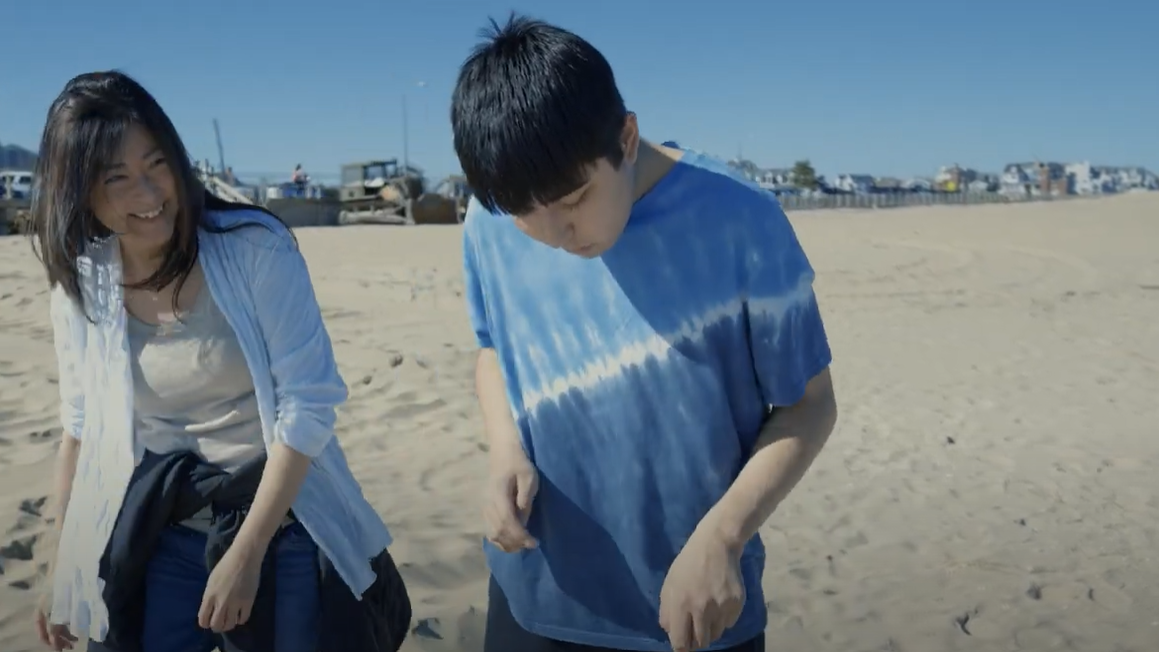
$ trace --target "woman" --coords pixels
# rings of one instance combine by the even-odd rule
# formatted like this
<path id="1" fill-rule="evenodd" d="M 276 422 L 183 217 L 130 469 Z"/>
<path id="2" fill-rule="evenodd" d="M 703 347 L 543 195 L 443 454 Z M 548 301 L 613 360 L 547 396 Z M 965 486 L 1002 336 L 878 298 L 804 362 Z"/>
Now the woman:
<path id="1" fill-rule="evenodd" d="M 289 230 L 270 212 L 217 199 L 203 190 L 174 126 L 150 94 L 125 74 L 89 73 L 71 80 L 50 108 L 40 150 L 33 213 L 34 246 L 48 274 L 65 435 L 58 453 L 56 488 L 60 544 L 53 573 L 51 603 L 42 605 L 36 621 L 42 641 L 56 650 L 71 649 L 78 633 L 90 637 L 89 649 L 119 652 L 207 652 L 216 647 L 244 652 L 313 652 L 320 649 L 398 649 L 411 609 L 387 548 L 392 538 L 354 480 L 334 433 L 335 409 L 347 396 L 303 259 Z M 362 648 L 356 636 L 374 629 L 379 643 Z"/>

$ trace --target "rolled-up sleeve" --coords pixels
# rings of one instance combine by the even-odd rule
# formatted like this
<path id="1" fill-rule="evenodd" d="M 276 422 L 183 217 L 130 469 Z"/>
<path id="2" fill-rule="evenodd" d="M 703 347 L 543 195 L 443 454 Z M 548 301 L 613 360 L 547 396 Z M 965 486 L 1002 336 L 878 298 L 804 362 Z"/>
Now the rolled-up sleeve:
<path id="1" fill-rule="evenodd" d="M 318 457 L 334 437 L 337 406 L 346 401 L 348 390 L 338 370 L 330 338 L 324 324 L 305 259 L 288 233 L 279 233 L 267 240 L 257 256 L 253 287 L 255 311 L 268 353 L 276 400 L 275 438 L 308 457 Z"/>
<path id="2" fill-rule="evenodd" d="M 58 367 L 58 385 L 60 396 L 59 416 L 64 433 L 78 440 L 83 436 L 85 399 L 82 376 L 83 366 L 82 362 L 86 343 L 87 331 L 85 319 L 79 308 L 59 284 L 52 291 L 50 297 L 50 316 L 53 332 L 53 338 Z"/>

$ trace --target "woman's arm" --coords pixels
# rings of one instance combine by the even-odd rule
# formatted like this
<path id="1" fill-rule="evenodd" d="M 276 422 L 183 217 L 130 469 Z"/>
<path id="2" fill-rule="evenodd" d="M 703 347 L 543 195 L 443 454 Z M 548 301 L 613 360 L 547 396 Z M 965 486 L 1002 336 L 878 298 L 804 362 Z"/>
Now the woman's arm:
<path id="1" fill-rule="evenodd" d="M 48 518 L 53 519 L 52 533 L 59 539 L 70 499 L 79 456 L 84 420 L 84 403 L 83 382 L 80 376 L 83 366 L 81 361 L 87 333 L 83 316 L 61 286 L 55 286 L 50 296 L 50 312 L 58 370 L 58 385 L 60 396 L 60 417 L 63 433 L 55 459 L 52 502 L 47 512 Z M 50 555 L 49 565 L 50 573 L 55 566 L 55 555 Z M 49 542 L 49 549 L 56 549 L 56 542 Z"/>
<path id="2" fill-rule="evenodd" d="M 83 353 L 87 340 L 87 321 L 80 309 L 60 286 L 56 285 L 50 293 L 50 316 L 52 325 L 54 345 L 58 368 L 58 386 L 60 397 L 60 420 L 65 435 L 79 440 L 82 436 L 84 421 L 84 394 L 82 377 L 83 369 Z"/>
<path id="3" fill-rule="evenodd" d="M 53 490 L 53 505 L 49 512 L 49 518 L 53 519 L 57 532 L 61 529 L 68 506 L 76 471 L 80 448 L 80 441 L 65 435 L 60 443 L 55 460 Z"/>
<path id="4" fill-rule="evenodd" d="M 273 447 L 266 464 L 250 511 L 243 523 L 231 548 L 256 561 L 261 559 L 293 504 L 303 483 L 312 459 L 278 441 Z"/>
<path id="5" fill-rule="evenodd" d="M 52 520 L 51 537 L 49 541 L 44 542 L 48 550 L 55 551 L 59 545 L 59 541 L 69 503 L 79 455 L 80 445 L 79 440 L 66 435 L 62 439 L 56 455 L 54 468 L 53 491 L 46 517 Z M 56 565 L 56 555 L 51 553 L 48 557 L 48 576 L 51 577 Z"/>
<path id="6" fill-rule="evenodd" d="M 347 389 L 338 371 L 329 336 L 325 328 L 304 258 L 288 233 L 259 234 L 256 227 L 245 236 L 262 240 L 253 244 L 252 287 L 255 313 L 267 349 L 276 397 L 275 439 L 254 502 L 234 545 L 261 556 L 296 499 L 313 458 L 320 454 L 335 436 L 336 408 L 347 398 Z"/>

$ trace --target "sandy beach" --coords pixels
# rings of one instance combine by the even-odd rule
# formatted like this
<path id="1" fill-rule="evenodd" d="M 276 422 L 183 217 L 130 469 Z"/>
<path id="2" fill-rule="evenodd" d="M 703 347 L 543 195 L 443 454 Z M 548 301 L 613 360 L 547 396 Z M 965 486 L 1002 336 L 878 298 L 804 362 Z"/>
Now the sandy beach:
<path id="1" fill-rule="evenodd" d="M 1022 205 L 795 213 L 792 219 L 818 273 L 817 287 L 836 360 L 833 368 L 842 414 L 836 431 L 811 473 L 763 530 L 768 552 L 769 650 L 810 652 L 1153 651 L 1159 641 L 1159 243 L 1159 192 L 1100 199 Z M 463 305 L 457 227 L 348 227 L 298 230 L 351 398 L 339 413 L 339 435 L 357 478 L 396 536 L 393 550 L 410 588 L 416 616 L 406 652 L 480 651 L 487 573 L 480 548 L 483 526 L 477 495 L 486 473 L 483 435 L 472 388 L 473 344 Z M 45 281 L 25 238 L 0 237 L 0 652 L 38 651 L 31 618 L 47 550 L 38 539 L 47 528 L 39 514 L 49 490 L 53 451 L 58 439 L 56 375 Z"/>

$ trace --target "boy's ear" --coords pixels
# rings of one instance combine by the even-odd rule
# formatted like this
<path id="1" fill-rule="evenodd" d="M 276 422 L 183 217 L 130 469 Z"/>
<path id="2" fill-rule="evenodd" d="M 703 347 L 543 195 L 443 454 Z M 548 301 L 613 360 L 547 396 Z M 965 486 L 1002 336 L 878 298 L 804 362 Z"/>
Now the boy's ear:
<path id="1" fill-rule="evenodd" d="M 638 153 L 640 138 L 636 114 L 632 112 L 628 112 L 625 117 L 624 125 L 621 136 L 621 143 L 625 161 L 629 164 L 635 164 Z"/>

